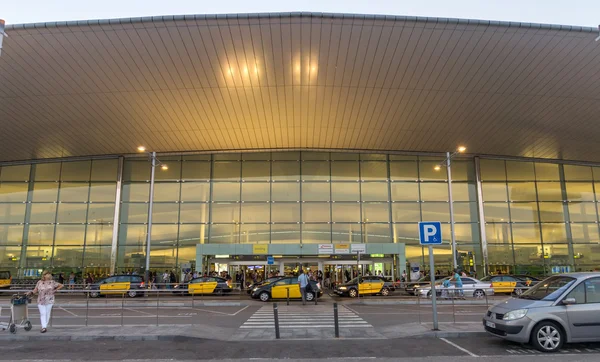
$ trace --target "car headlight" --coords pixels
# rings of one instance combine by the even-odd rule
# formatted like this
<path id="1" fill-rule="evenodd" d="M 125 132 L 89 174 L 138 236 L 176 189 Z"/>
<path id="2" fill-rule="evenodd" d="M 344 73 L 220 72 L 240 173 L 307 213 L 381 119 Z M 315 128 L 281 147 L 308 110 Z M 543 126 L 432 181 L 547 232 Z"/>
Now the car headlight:
<path id="1" fill-rule="evenodd" d="M 254 292 L 256 292 L 258 289 L 258 287 L 256 287 L 251 290 Z"/>
<path id="2" fill-rule="evenodd" d="M 342 286 L 338 288 L 341 290 L 347 290 L 347 287 Z"/>
<path id="3" fill-rule="evenodd" d="M 527 314 L 528 310 L 529 309 L 518 309 L 520 310 L 515 310 L 505 314 L 503 318 L 503 320 L 517 320 L 522 318 Z"/>
<path id="4" fill-rule="evenodd" d="M 416 289 L 420 288 L 420 285 L 414 285 L 413 288 Z"/>

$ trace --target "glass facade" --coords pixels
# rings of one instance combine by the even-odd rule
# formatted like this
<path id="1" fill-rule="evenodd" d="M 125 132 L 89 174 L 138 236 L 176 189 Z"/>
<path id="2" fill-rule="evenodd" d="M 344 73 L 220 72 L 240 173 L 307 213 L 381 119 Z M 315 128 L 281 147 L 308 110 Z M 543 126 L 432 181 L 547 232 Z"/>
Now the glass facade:
<path id="1" fill-rule="evenodd" d="M 445 159 L 438 157 L 383 154 L 290 151 L 255 153 L 227 153 L 208 155 L 159 156 L 161 162 L 168 164 L 168 170 L 156 168 L 150 262 L 153 269 L 176 269 L 182 264 L 195 261 L 197 243 L 229 244 L 406 243 L 406 262 L 428 263 L 428 250 L 418 245 L 418 221 L 442 221 L 444 240 L 450 240 L 450 209 L 446 168 L 433 169 Z M 143 268 L 145 261 L 151 166 L 148 158 L 125 158 L 120 171 L 118 158 L 0 166 L 0 268 L 24 275 L 43 268 L 82 272 L 107 273 L 112 266 L 118 271 Z M 600 264 L 597 194 L 596 188 L 600 186 L 600 168 L 565 164 L 481 159 L 478 185 L 474 158 L 457 158 L 452 161 L 452 191 L 458 264 L 467 270 L 483 271 L 485 254 L 490 271 L 549 273 L 556 267 L 568 267 L 578 271 L 592 269 Z M 452 267 L 452 253 L 449 242 L 435 251 L 436 263 L 443 272 Z M 118 224 L 114 225 L 115 203 L 118 203 Z M 119 172 L 121 176 L 121 189 L 117 190 Z M 482 200 L 477 199 L 480 184 Z"/>

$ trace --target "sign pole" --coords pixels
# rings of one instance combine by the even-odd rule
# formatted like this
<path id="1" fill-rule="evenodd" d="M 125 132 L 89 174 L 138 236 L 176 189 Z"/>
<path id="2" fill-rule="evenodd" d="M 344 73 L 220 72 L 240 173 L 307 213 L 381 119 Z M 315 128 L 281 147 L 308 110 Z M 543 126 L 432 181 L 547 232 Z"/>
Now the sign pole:
<path id="1" fill-rule="evenodd" d="M 430 269 L 431 291 L 432 308 L 433 318 L 433 330 L 438 331 L 438 319 L 437 310 L 436 297 L 435 282 L 434 263 L 433 247 L 429 244 L 429 253 Z"/>
<path id="2" fill-rule="evenodd" d="M 361 278 L 360 267 L 360 251 L 357 251 L 357 269 L 358 285 L 358 291 L 357 298 L 360 299 L 360 282 Z"/>

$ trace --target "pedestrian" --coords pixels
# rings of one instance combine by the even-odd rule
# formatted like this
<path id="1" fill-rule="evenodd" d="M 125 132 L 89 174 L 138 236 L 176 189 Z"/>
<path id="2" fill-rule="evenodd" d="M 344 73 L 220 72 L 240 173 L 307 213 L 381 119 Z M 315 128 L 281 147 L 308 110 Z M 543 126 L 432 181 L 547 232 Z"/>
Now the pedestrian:
<path id="1" fill-rule="evenodd" d="M 171 285 L 173 285 L 177 283 L 177 279 L 174 272 L 172 271 L 170 272 L 169 281 Z"/>
<path id="2" fill-rule="evenodd" d="M 64 276 L 62 272 L 59 274 L 58 281 L 60 284 L 64 284 Z"/>
<path id="3" fill-rule="evenodd" d="M 306 289 L 310 281 L 308 275 L 304 273 L 304 272 L 301 268 L 299 272 L 298 282 L 302 299 L 302 304 L 306 306 Z"/>
<path id="4" fill-rule="evenodd" d="M 345 276 L 345 280 L 346 278 L 345 282 L 349 282 L 351 278 L 350 275 L 350 273 L 348 269 L 346 269 L 344 274 Z"/>
<path id="5" fill-rule="evenodd" d="M 71 271 L 69 278 L 69 289 L 74 289 L 75 285 L 75 274 L 72 272 Z"/>
<path id="6" fill-rule="evenodd" d="M 463 283 L 462 282 L 460 274 L 458 269 L 455 269 L 454 271 L 454 275 L 452 279 L 455 283 L 456 289 L 456 291 L 461 299 L 464 299 Z"/>
<path id="7" fill-rule="evenodd" d="M 88 286 L 94 283 L 94 278 L 91 273 L 88 273 L 86 280 L 86 285 L 88 285 Z"/>
<path id="8" fill-rule="evenodd" d="M 28 294 L 38 294 L 37 303 L 40 314 L 41 326 L 42 326 L 41 333 L 46 333 L 48 324 L 50 319 L 51 312 L 55 299 L 54 295 L 56 291 L 63 288 L 63 284 L 53 281 L 51 272 L 47 270 L 42 273 L 42 279 L 37 282 L 36 286 L 33 291 Z"/>

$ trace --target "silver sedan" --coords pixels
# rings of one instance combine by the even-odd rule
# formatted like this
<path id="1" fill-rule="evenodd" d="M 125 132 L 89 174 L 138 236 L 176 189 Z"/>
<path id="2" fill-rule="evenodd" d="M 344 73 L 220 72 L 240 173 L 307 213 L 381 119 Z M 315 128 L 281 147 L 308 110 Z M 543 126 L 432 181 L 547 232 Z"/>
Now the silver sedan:
<path id="1" fill-rule="evenodd" d="M 436 295 L 443 298 L 446 297 L 450 298 L 465 297 L 483 298 L 487 295 L 488 296 L 494 295 L 494 291 L 491 283 L 487 282 L 483 282 L 477 279 L 470 277 L 461 277 L 463 288 L 457 288 L 454 282 L 451 282 L 449 288 L 443 288 L 443 282 L 452 278 L 453 277 L 448 277 L 436 282 Z M 430 298 L 431 296 L 431 288 L 429 285 L 418 290 L 420 296 Z"/>

